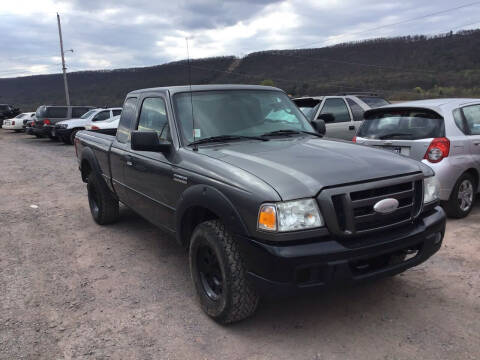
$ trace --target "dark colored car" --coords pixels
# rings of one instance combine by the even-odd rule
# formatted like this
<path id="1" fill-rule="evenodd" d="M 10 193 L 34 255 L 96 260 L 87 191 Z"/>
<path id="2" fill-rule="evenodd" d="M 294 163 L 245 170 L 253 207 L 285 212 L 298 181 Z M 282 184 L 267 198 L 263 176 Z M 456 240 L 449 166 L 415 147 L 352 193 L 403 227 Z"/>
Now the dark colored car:
<path id="1" fill-rule="evenodd" d="M 357 283 L 400 273 L 425 261 L 441 247 L 445 229 L 445 213 L 438 204 L 438 184 L 431 169 L 422 163 L 388 152 L 347 142 L 321 138 L 326 128 L 322 120 L 314 120 L 311 124 L 283 91 L 272 87 L 237 85 L 208 85 L 158 88 L 134 91 L 126 96 L 116 137 L 83 130 L 76 135 L 75 144 L 82 180 L 87 183 L 89 205 L 94 220 L 101 225 L 118 220 L 120 201 L 168 233 L 188 249 L 191 274 L 203 310 L 216 321 L 228 323 L 243 319 L 255 312 L 260 296 L 277 296 L 321 289 L 340 284 Z"/>
<path id="2" fill-rule="evenodd" d="M 37 137 L 48 137 L 53 140 L 57 140 L 57 136 L 55 134 L 55 124 L 61 121 L 79 117 L 95 107 L 89 106 L 63 106 L 41 105 L 36 111 L 36 120 L 26 132 Z"/>
<path id="3" fill-rule="evenodd" d="M 20 109 L 16 108 L 11 105 L 7 104 L 0 104 L 0 129 L 3 125 L 3 121 L 6 119 L 12 118 L 20 114 Z"/>

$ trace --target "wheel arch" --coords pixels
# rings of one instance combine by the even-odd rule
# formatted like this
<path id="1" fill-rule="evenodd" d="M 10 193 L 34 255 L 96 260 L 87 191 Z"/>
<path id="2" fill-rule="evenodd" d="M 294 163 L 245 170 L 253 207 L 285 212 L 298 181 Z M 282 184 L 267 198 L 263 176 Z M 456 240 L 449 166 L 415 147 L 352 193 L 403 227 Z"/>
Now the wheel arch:
<path id="1" fill-rule="evenodd" d="M 211 186 L 205 185 L 195 185 L 186 189 L 181 196 L 176 208 L 176 240 L 183 246 L 188 246 L 192 232 L 197 225 L 202 222 L 214 219 L 220 219 L 231 232 L 245 236 L 248 236 L 248 230 L 244 222 L 239 213 L 231 201 L 219 190 Z"/>

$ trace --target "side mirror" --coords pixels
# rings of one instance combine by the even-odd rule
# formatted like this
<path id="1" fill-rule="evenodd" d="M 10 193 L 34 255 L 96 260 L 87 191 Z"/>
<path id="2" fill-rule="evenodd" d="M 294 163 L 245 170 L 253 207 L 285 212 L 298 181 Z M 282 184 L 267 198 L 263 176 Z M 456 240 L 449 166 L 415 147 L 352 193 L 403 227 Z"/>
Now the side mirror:
<path id="1" fill-rule="evenodd" d="M 171 148 L 171 142 L 164 140 L 159 140 L 157 132 L 153 131 L 133 131 L 131 134 L 131 146 L 132 150 L 157 152 L 168 153 Z"/>
<path id="2" fill-rule="evenodd" d="M 327 123 L 335 122 L 335 116 L 333 114 L 329 113 L 325 113 L 320 115 L 319 115 L 318 119 L 320 119 Z"/>
<path id="3" fill-rule="evenodd" d="M 316 132 L 322 135 L 325 135 L 326 131 L 326 128 L 325 121 L 321 119 L 315 119 L 317 120 L 313 120 L 311 123 L 314 128 Z"/>

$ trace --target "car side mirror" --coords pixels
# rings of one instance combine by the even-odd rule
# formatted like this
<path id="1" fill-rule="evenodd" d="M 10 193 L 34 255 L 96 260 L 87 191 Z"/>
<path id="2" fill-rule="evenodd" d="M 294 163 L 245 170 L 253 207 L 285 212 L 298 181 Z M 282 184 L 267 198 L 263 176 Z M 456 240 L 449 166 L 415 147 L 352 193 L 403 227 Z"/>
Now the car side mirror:
<path id="1" fill-rule="evenodd" d="M 320 119 L 327 123 L 335 122 L 335 116 L 333 114 L 329 113 L 325 113 L 320 115 L 319 115 L 318 119 Z"/>
<path id="2" fill-rule="evenodd" d="M 313 120 L 311 123 L 314 128 L 316 132 L 322 135 L 325 135 L 326 131 L 326 128 L 325 121 L 321 119 L 315 119 L 317 120 Z"/>
<path id="3" fill-rule="evenodd" d="M 131 146 L 132 150 L 157 152 L 168 153 L 171 148 L 171 142 L 166 140 L 160 140 L 157 132 L 153 131 L 132 131 L 131 134 Z"/>

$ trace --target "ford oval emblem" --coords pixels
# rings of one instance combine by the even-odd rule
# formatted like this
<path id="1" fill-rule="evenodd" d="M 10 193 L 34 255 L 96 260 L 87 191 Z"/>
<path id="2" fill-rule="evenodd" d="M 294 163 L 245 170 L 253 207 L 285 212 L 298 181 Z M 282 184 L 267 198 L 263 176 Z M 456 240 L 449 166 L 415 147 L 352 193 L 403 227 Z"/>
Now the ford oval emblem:
<path id="1" fill-rule="evenodd" d="M 388 198 L 380 201 L 374 204 L 373 208 L 375 212 L 382 214 L 388 214 L 393 212 L 399 207 L 399 203 L 397 199 L 392 198 Z"/>

